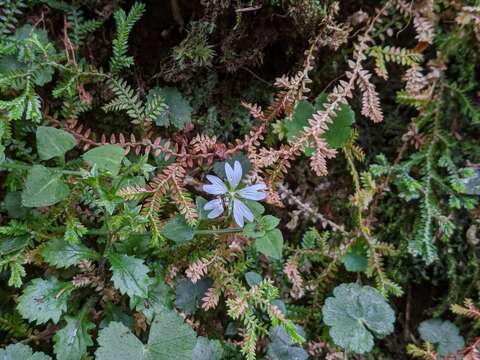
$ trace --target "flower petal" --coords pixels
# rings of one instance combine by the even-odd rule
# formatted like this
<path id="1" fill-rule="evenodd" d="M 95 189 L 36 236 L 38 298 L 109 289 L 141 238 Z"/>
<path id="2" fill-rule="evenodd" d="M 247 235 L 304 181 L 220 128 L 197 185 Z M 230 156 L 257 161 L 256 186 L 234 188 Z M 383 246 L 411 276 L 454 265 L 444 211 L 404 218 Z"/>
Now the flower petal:
<path id="1" fill-rule="evenodd" d="M 227 192 L 227 188 L 225 184 L 221 179 L 216 176 L 211 175 L 207 175 L 207 179 L 209 180 L 211 184 L 207 184 L 203 185 L 203 190 L 208 193 L 214 195 L 221 195 L 226 193 Z"/>
<path id="2" fill-rule="evenodd" d="M 250 210 L 244 203 L 237 199 L 234 199 L 233 204 L 233 214 L 235 222 L 241 227 L 245 226 L 244 225 L 244 218 L 246 218 L 251 223 L 254 219 L 253 213 Z"/>
<path id="3" fill-rule="evenodd" d="M 211 210 L 207 215 L 208 218 L 211 219 L 215 218 L 221 215 L 224 211 L 223 203 L 222 203 L 221 199 L 215 199 L 208 202 L 204 205 L 204 210 Z"/>
<path id="4" fill-rule="evenodd" d="M 266 194 L 264 190 L 266 189 L 266 185 L 262 183 L 258 183 L 260 184 L 255 184 L 244 188 L 238 191 L 239 195 L 243 198 L 251 200 L 262 200 L 266 198 Z"/>
<path id="5" fill-rule="evenodd" d="M 225 161 L 225 173 L 228 181 L 233 191 L 236 187 L 237 187 L 241 180 L 242 176 L 242 169 L 241 165 L 239 161 L 236 161 L 235 160 L 233 170 L 229 163 Z"/>

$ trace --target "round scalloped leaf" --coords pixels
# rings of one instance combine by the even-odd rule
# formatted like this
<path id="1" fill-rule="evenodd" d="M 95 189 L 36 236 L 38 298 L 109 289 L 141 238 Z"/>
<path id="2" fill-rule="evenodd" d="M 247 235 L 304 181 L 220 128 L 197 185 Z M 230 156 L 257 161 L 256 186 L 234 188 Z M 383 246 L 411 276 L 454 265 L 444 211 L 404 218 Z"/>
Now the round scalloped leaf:
<path id="1" fill-rule="evenodd" d="M 368 286 L 361 286 L 352 282 L 351 284 L 342 284 L 336 287 L 333 292 L 333 297 L 328 297 L 322 310 L 324 323 L 331 327 L 329 332 L 335 344 L 349 351 L 361 354 L 371 351 L 374 344 L 374 336 L 381 338 L 393 332 L 393 326 L 395 319 L 394 312 L 390 306 L 376 289 Z"/>
<path id="2" fill-rule="evenodd" d="M 30 347 L 21 343 L 19 343 L 10 345 L 3 349 L 0 349 L 0 359 L 5 360 L 51 360 L 51 357 L 41 352 L 36 352 L 34 353 Z"/>
<path id="3" fill-rule="evenodd" d="M 97 360 L 169 360 L 173 359 L 180 360 L 191 360 L 194 349 L 196 345 L 196 337 L 195 333 L 189 325 L 185 324 L 182 318 L 175 311 L 165 310 L 158 314 L 155 318 L 150 329 L 149 339 L 147 344 L 143 344 L 128 328 L 121 323 L 117 322 L 111 322 L 107 327 L 100 331 L 98 339 L 99 347 L 95 354 Z"/>
<path id="4" fill-rule="evenodd" d="M 440 319 L 431 319 L 422 322 L 419 327 L 419 332 L 422 339 L 423 340 L 435 345 L 438 353 L 440 357 L 445 357 L 456 353 L 464 347 L 464 338 L 459 333 L 458 327 L 450 321 L 444 321 Z"/>

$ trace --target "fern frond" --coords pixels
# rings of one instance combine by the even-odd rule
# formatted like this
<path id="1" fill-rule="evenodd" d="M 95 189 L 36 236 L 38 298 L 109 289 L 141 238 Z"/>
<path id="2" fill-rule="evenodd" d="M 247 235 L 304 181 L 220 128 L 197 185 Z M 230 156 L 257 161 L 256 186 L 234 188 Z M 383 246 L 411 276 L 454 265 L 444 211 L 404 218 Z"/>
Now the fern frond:
<path id="1" fill-rule="evenodd" d="M 357 83 L 362 93 L 362 109 L 361 113 L 372 120 L 376 123 L 383 121 L 383 114 L 380 106 L 380 102 L 378 94 L 374 85 L 370 82 L 371 74 L 366 70 L 361 70 L 358 74 Z"/>
<path id="2" fill-rule="evenodd" d="M 110 70 L 112 73 L 116 73 L 126 67 L 127 68 L 131 66 L 134 62 L 133 57 L 127 56 L 128 46 L 128 39 L 131 31 L 134 25 L 142 16 L 145 10 L 145 5 L 142 3 L 135 3 L 132 7 L 127 15 L 123 9 L 118 10 L 113 14 L 116 22 L 117 30 L 116 38 L 113 41 L 113 55 L 110 62 Z"/>
<path id="3" fill-rule="evenodd" d="M 453 313 L 476 320 L 480 321 L 480 309 L 474 305 L 473 301 L 472 300 L 468 298 L 464 300 L 464 305 L 452 304 L 450 308 Z"/>
<path id="4" fill-rule="evenodd" d="M 126 81 L 119 78 L 113 77 L 108 80 L 108 84 L 116 97 L 109 103 L 103 107 L 104 111 L 126 111 L 126 112 L 132 120 L 132 123 L 137 124 L 142 123 L 145 118 L 144 113 L 145 109 L 143 104 L 139 97 L 138 93 L 134 91 Z"/>
<path id="5" fill-rule="evenodd" d="M 421 359 L 424 360 L 437 360 L 437 355 L 434 349 L 433 345 L 432 345 L 428 342 L 424 344 L 422 348 L 419 347 L 413 344 L 409 344 L 407 347 L 407 353 L 415 358 Z"/>
<path id="6" fill-rule="evenodd" d="M 13 32 L 16 28 L 18 21 L 18 16 L 22 14 L 22 9 L 26 7 L 26 4 L 24 0 L 0 0 L 0 35 L 7 35 Z"/>

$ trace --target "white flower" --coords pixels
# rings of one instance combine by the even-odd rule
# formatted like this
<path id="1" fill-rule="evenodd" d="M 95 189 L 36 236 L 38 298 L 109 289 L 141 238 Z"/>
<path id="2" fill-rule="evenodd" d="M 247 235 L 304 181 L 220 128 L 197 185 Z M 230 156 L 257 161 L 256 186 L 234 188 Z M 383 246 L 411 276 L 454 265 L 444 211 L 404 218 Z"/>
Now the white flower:
<path id="1" fill-rule="evenodd" d="M 208 202 L 203 206 L 205 210 L 210 211 L 207 216 L 210 219 L 217 218 L 225 211 L 226 207 L 232 207 L 233 217 L 237 225 L 244 227 L 244 218 L 251 222 L 254 220 L 254 216 L 250 209 L 240 200 L 240 198 L 257 201 L 265 199 L 266 195 L 265 191 L 266 187 L 263 183 L 256 184 L 239 189 L 237 189 L 242 177 L 242 168 L 239 162 L 235 160 L 233 169 L 226 161 L 225 166 L 225 173 L 227 178 L 228 186 L 218 177 L 213 175 L 207 175 L 210 184 L 203 185 L 203 190 L 209 194 L 222 196 Z"/>

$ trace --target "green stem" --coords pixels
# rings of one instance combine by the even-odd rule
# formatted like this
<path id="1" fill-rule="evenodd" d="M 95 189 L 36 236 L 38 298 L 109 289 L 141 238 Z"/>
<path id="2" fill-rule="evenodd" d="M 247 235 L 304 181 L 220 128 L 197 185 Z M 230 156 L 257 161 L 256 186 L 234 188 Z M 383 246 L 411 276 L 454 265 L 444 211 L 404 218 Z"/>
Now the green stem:
<path id="1" fill-rule="evenodd" d="M 236 233 L 241 232 L 244 230 L 241 228 L 225 228 L 227 229 L 198 230 L 194 230 L 194 234 L 197 235 L 214 235 L 221 234 Z M 103 229 L 88 229 L 88 234 L 91 235 L 107 235 L 111 234 L 111 231 Z M 60 227 L 51 228 L 53 232 L 61 232 L 65 231 L 65 227 L 60 226 Z M 147 234 L 150 232 L 147 232 L 143 234 Z"/>
<path id="2" fill-rule="evenodd" d="M 27 165 L 15 163 L 2 163 L 1 162 L 0 167 L 1 168 L 9 170 L 30 170 L 31 166 L 32 165 Z M 52 170 L 67 175 L 81 176 L 83 175 L 81 171 L 65 170 L 57 168 L 49 168 L 47 169 Z"/>

